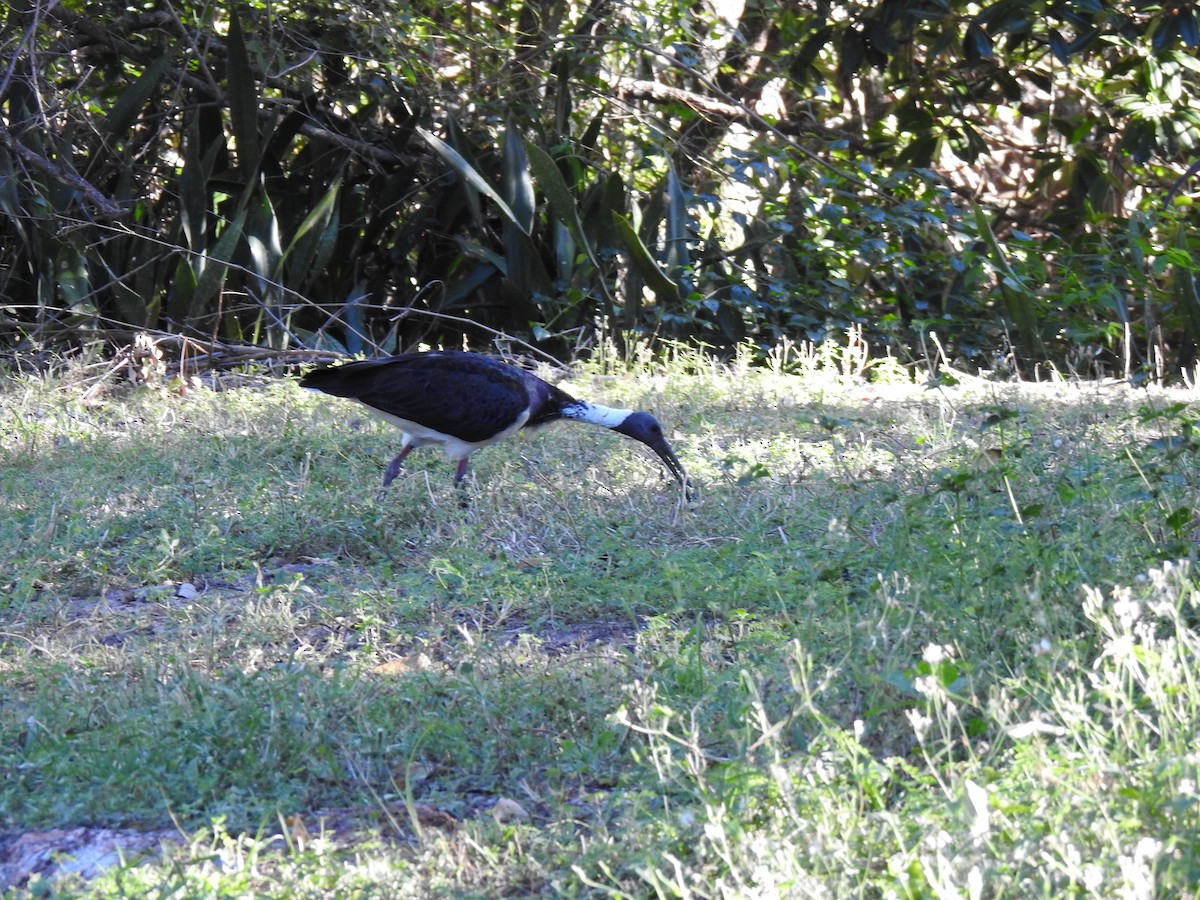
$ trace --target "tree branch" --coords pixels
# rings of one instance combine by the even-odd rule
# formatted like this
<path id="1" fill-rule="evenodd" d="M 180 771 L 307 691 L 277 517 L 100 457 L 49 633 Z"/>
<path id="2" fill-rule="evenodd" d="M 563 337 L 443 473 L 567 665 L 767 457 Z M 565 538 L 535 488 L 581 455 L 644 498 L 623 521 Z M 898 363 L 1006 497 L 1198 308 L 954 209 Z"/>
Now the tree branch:
<path id="1" fill-rule="evenodd" d="M 125 213 L 118 204 L 99 190 L 89 182 L 67 167 L 53 162 L 30 148 L 17 139 L 4 125 L 0 123 L 0 144 L 10 151 L 31 167 L 56 180 L 73 188 L 86 198 L 94 208 L 96 218 L 102 221 L 111 221 L 122 217 Z"/>
<path id="2" fill-rule="evenodd" d="M 729 122 L 735 122 L 757 131 L 776 132 L 782 135 L 816 134 L 823 137 L 849 141 L 853 145 L 862 141 L 811 121 L 791 119 L 770 124 L 745 104 L 725 100 L 707 94 L 663 84 L 659 82 L 617 75 L 613 80 L 613 87 L 627 97 L 662 103 L 672 102 L 685 105 L 705 115 L 719 117 Z"/>

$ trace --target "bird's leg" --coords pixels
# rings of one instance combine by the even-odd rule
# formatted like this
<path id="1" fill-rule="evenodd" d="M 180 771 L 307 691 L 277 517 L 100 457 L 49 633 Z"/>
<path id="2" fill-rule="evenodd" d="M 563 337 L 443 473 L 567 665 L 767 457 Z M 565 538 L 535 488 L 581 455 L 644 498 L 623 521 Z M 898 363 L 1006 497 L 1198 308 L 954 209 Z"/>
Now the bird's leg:
<path id="1" fill-rule="evenodd" d="M 463 481 L 468 467 L 468 458 L 462 458 L 457 464 L 454 482 L 455 487 L 459 495 L 458 504 L 460 508 L 465 510 L 471 507 L 470 495 Z"/>
<path id="2" fill-rule="evenodd" d="M 400 452 L 391 462 L 388 466 L 384 476 L 383 487 L 387 488 L 390 484 L 398 475 L 408 454 L 414 449 L 413 443 L 406 443 Z"/>
<path id="3" fill-rule="evenodd" d="M 466 474 L 468 467 L 468 463 L 469 457 L 464 457 L 457 462 L 456 473 L 454 481 L 455 485 L 460 485 Z"/>

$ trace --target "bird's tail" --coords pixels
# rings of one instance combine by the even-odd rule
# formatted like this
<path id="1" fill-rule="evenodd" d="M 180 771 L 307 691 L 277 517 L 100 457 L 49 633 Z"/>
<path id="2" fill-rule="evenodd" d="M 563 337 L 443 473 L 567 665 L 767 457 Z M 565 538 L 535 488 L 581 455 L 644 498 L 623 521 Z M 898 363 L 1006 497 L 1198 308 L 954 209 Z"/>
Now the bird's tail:
<path id="1" fill-rule="evenodd" d="M 355 398 L 362 392 L 360 383 L 365 373 L 359 366 L 354 364 L 315 369 L 302 376 L 299 382 L 300 387 L 320 391 L 335 396 Z"/>

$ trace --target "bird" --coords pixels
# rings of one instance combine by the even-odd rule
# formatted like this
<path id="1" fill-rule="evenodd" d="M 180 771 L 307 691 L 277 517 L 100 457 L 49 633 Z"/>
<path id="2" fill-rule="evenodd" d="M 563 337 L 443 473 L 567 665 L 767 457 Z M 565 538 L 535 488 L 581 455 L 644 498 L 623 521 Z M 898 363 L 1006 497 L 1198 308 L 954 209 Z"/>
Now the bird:
<path id="1" fill-rule="evenodd" d="M 660 422 L 646 412 L 614 408 L 577 399 L 525 370 L 484 354 L 463 351 L 433 350 L 351 362 L 311 370 L 302 376 L 299 386 L 361 403 L 373 414 L 402 430 L 402 448 L 386 469 L 382 486 L 386 489 L 397 476 L 411 450 L 430 445 L 440 445 L 450 460 L 457 464 L 454 484 L 459 486 L 467 472 L 470 455 L 523 429 L 535 428 L 563 419 L 605 427 L 645 444 L 655 452 L 682 487 L 688 489 L 687 473 L 665 438 Z"/>

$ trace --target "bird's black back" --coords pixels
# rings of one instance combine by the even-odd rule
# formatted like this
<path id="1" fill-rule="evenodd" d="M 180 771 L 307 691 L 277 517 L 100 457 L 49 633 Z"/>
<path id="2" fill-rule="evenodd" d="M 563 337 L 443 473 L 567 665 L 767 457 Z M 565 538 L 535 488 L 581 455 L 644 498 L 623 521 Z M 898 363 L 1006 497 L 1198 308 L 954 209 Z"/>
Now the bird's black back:
<path id="1" fill-rule="evenodd" d="M 457 351 L 432 351 L 350 363 L 310 372 L 301 379 L 300 386 L 359 401 L 372 408 L 468 442 L 484 441 L 510 426 L 527 408 L 531 411 L 527 426 L 542 424 L 560 417 L 563 406 L 574 401 L 570 396 L 526 371 L 484 355 Z"/>

